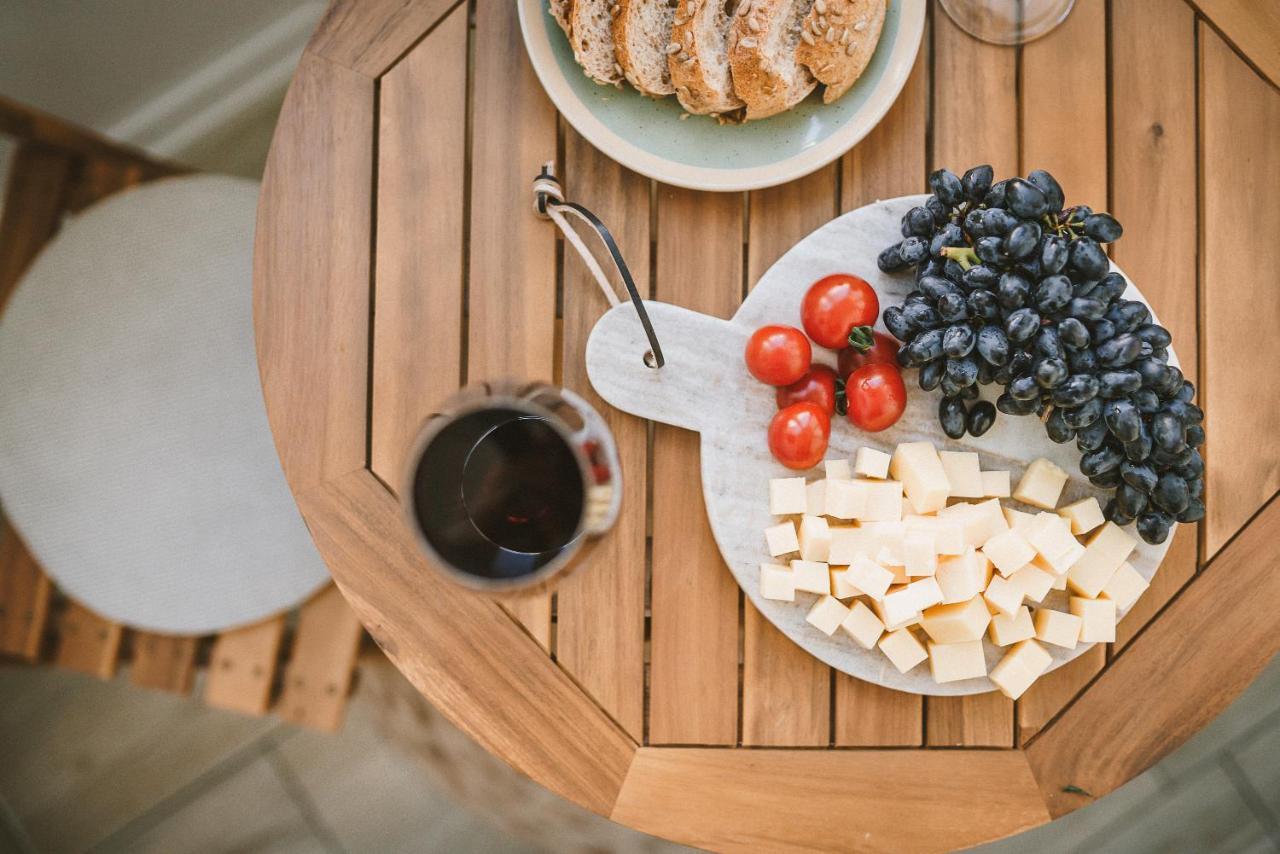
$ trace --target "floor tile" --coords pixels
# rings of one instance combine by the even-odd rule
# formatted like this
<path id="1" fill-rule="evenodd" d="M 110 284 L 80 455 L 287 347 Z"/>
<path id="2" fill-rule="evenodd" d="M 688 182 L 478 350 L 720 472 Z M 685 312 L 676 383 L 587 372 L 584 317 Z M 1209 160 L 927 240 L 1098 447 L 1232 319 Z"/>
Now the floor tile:
<path id="1" fill-rule="evenodd" d="M 41 667 L 2 667 L 0 673 L 0 743 L 0 791 L 41 852 L 81 851 L 199 776 L 226 756 L 280 725 L 270 718 L 251 718 L 211 709 L 189 699 L 135 689 L 123 681 L 105 682 L 77 674 Z"/>

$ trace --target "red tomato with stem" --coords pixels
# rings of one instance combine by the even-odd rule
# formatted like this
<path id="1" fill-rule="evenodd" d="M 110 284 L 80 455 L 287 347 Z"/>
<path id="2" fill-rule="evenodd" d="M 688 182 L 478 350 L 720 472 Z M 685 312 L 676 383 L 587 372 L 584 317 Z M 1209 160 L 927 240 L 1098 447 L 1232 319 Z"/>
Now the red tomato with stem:
<path id="1" fill-rule="evenodd" d="M 862 349 L 852 344 L 840 350 L 838 354 L 838 376 L 845 379 L 854 371 L 867 364 L 897 364 L 897 354 L 900 347 L 899 342 L 891 336 L 878 332 L 874 332 L 870 346 Z M 855 333 L 860 342 L 865 342 L 865 337 Z"/>
<path id="2" fill-rule="evenodd" d="M 894 364 L 868 364 L 853 372 L 846 381 L 847 415 L 850 422 L 864 431 L 879 432 L 891 426 L 898 421 L 905 409 L 907 396 L 905 386 L 898 368 Z"/>
<path id="3" fill-rule="evenodd" d="M 775 414 L 768 429 L 768 442 L 771 453 L 781 463 L 790 469 L 802 470 L 814 467 L 822 460 L 827 449 L 830 432 L 830 417 L 822 407 L 813 402 L 799 402 L 786 407 Z"/>
<path id="4" fill-rule="evenodd" d="M 803 333 L 794 327 L 779 325 L 769 325 L 760 328 L 753 333 L 746 346 L 745 359 L 748 369 L 757 380 L 772 386 L 787 386 L 797 381 L 809 370 L 812 354 L 811 345 Z"/>
<path id="5" fill-rule="evenodd" d="M 855 327 L 873 325 L 879 314 L 878 297 L 870 284 L 860 277 L 849 274 L 833 274 L 819 280 L 810 287 L 803 299 L 801 309 L 802 324 L 807 335 L 821 346 L 836 350 L 847 346 L 850 333 Z"/>
<path id="6" fill-rule="evenodd" d="M 835 412 L 836 398 L 836 372 L 831 368 L 822 364 L 813 364 L 807 372 L 796 382 L 778 389 L 776 393 L 777 406 L 781 409 L 798 402 L 809 402 L 818 404 L 829 416 Z"/>

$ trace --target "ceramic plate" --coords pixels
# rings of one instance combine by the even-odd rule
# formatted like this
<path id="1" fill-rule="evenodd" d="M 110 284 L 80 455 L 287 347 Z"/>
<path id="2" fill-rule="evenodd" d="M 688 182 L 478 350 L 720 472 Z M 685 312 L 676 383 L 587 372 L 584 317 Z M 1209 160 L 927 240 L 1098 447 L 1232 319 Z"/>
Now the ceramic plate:
<path id="1" fill-rule="evenodd" d="M 769 119 L 737 125 L 721 125 L 709 117 L 686 115 L 674 96 L 658 100 L 642 96 L 633 89 L 602 86 L 587 78 L 575 61 L 569 41 L 547 10 L 547 0 L 517 0 L 524 42 L 537 75 L 560 113 L 593 145 L 623 165 L 658 181 L 697 190 L 740 191 L 782 184 L 812 172 L 833 161 L 862 139 L 884 116 L 903 87 L 913 65 L 922 38 L 926 3 L 890 0 L 881 38 L 866 70 L 850 91 L 834 104 L 824 105 L 818 91 L 792 110 Z"/>

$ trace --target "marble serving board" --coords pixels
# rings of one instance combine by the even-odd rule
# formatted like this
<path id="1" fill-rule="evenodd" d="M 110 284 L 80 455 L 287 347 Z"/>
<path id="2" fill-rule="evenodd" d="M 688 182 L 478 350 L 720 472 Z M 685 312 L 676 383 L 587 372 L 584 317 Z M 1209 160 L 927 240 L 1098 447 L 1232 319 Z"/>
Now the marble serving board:
<path id="1" fill-rule="evenodd" d="M 967 695 L 995 690 L 986 677 L 937 685 L 924 664 L 902 675 L 878 649 L 864 650 L 840 632 L 828 638 L 804 620 L 816 596 L 801 593 L 793 603 L 764 599 L 759 594 L 759 566 L 770 559 L 762 531 L 776 521 L 768 510 L 768 479 L 797 475 L 774 460 L 767 447 L 766 432 L 776 408 L 775 391 L 751 378 L 742 359 L 747 338 L 758 326 L 773 323 L 798 325 L 802 295 L 815 280 L 834 272 L 849 272 L 863 277 L 876 288 L 882 309 L 900 302 L 913 287 L 912 275 L 880 273 L 875 260 L 882 248 L 899 239 L 901 215 L 928 197 L 921 195 L 881 201 L 836 218 L 801 240 L 766 272 L 730 321 L 652 300 L 645 303 L 666 359 L 665 367 L 653 370 L 643 363 L 648 344 L 634 308 L 627 301 L 611 309 L 595 325 L 586 348 L 587 373 L 594 388 L 607 403 L 625 412 L 701 433 L 701 480 L 711 528 L 725 563 L 754 606 L 788 638 L 825 663 L 849 675 L 885 687 L 925 695 Z M 937 421 L 940 393 L 919 390 L 916 370 L 906 370 L 908 403 L 901 421 L 881 433 L 863 433 L 841 417 L 834 422 L 827 458 L 852 456 L 860 445 L 891 453 L 898 442 L 928 440 L 943 449 L 978 451 L 983 470 L 1010 470 L 1015 485 L 1030 462 L 1043 456 L 1071 474 L 1061 504 L 1094 494 L 1105 504 L 1106 496 L 1078 473 L 1080 453 L 1073 442 L 1058 446 L 1047 437 L 1038 418 L 999 415 L 994 427 L 982 437 L 946 438 Z M 1141 542 L 1129 562 L 1150 581 L 1169 547 L 1169 540 L 1157 547 Z M 1091 644 L 1080 644 L 1072 651 L 1047 644 L 1055 669 L 1086 651 Z M 1066 611 L 1065 593 L 1052 590 L 1044 605 Z M 989 671 L 1001 657 L 1001 650 L 984 639 Z M 814 345 L 814 359 L 835 366 L 835 353 Z M 1124 298 L 1146 301 L 1130 281 Z M 983 398 L 995 401 L 996 386 L 983 387 Z M 810 482 L 822 476 L 821 467 L 804 474 Z"/>

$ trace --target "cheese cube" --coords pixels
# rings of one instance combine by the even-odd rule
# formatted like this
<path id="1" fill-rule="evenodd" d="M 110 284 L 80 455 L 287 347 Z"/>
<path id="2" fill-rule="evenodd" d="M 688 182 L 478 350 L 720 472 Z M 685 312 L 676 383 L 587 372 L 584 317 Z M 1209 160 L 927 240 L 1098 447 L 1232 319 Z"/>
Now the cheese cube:
<path id="1" fill-rule="evenodd" d="M 922 611 L 925 609 L 942 603 L 942 591 L 933 577 L 925 577 L 911 582 L 907 587 L 915 598 L 918 609 Z"/>
<path id="2" fill-rule="evenodd" d="M 1006 646 L 1035 637 L 1035 631 L 1030 612 L 1028 608 L 1024 606 L 1018 608 L 1013 616 L 1001 613 L 992 616 L 989 631 L 990 641 L 999 646 Z"/>
<path id="3" fill-rule="evenodd" d="M 902 513 L 903 484 L 896 481 L 853 481 L 860 484 L 866 495 L 864 511 L 858 518 L 863 521 L 900 521 Z"/>
<path id="4" fill-rule="evenodd" d="M 899 539 L 895 541 L 883 541 L 875 556 L 875 560 L 884 566 L 892 568 L 897 573 L 900 567 L 902 575 L 907 576 L 905 569 L 905 560 L 902 549 L 903 541 Z"/>
<path id="5" fill-rule="evenodd" d="M 982 551 L 992 562 L 1001 575 L 1008 577 L 1029 563 L 1036 556 L 1036 552 L 1023 536 L 1017 532 L 1010 530 L 994 536 L 983 545 Z M 804 534 L 802 525 L 801 536 L 803 554 Z"/>
<path id="6" fill-rule="evenodd" d="M 910 611 L 910 597 L 908 596 L 894 606 L 892 619 L 889 612 L 885 607 L 884 599 L 879 601 L 871 600 L 870 606 L 879 619 L 884 623 L 887 631 L 893 631 L 913 625 L 918 624 L 921 616 L 919 611 Z M 906 584 L 890 588 L 885 598 L 898 592 L 905 591 Z"/>
<path id="7" fill-rule="evenodd" d="M 769 480 L 770 513 L 774 515 L 803 515 L 806 511 L 806 485 L 803 476 L 792 478 L 777 478 Z"/>
<path id="8" fill-rule="evenodd" d="M 894 574 L 864 555 L 857 555 L 844 575 L 845 580 L 861 593 L 877 601 L 882 600 L 894 578 Z"/>
<path id="9" fill-rule="evenodd" d="M 926 659 L 928 655 L 923 645 L 904 627 L 890 632 L 880 639 L 878 646 L 894 666 L 902 673 L 906 673 Z"/>
<path id="10" fill-rule="evenodd" d="M 940 451 L 938 454 L 949 485 L 949 496 L 953 498 L 985 498 L 982 474 L 980 470 L 978 454 L 973 452 Z"/>
<path id="11" fill-rule="evenodd" d="M 761 564 L 760 591 L 763 598 L 782 601 L 795 601 L 795 575 L 790 568 L 774 564 Z"/>
<path id="12" fill-rule="evenodd" d="M 859 590 L 853 586 L 847 576 L 847 570 L 840 570 L 832 567 L 829 572 L 831 585 L 831 595 L 838 599 L 842 600 L 852 598 L 860 594 Z"/>
<path id="13" fill-rule="evenodd" d="M 830 529 L 827 521 L 824 517 L 806 515 L 802 519 L 799 531 L 800 552 L 802 560 L 828 562 L 831 539 Z"/>
<path id="14" fill-rule="evenodd" d="M 1004 506 L 1002 510 L 1003 515 L 1009 528 L 1025 535 L 1033 524 L 1036 518 L 1035 514 L 1028 513 Z"/>
<path id="15" fill-rule="evenodd" d="M 1148 587 L 1149 583 L 1130 563 L 1124 562 L 1102 589 L 1100 597 L 1113 601 L 1118 612 L 1127 612 Z"/>
<path id="16" fill-rule="evenodd" d="M 998 612 L 1011 616 L 1016 615 L 1017 609 L 1022 605 L 1023 593 L 1021 587 L 1008 579 L 1000 576 L 992 578 L 983 595 L 985 601 Z"/>
<path id="17" fill-rule="evenodd" d="M 1068 478 L 1068 474 L 1055 464 L 1043 457 L 1032 462 L 1024 474 L 1013 494 L 1013 499 L 1050 511 L 1054 510 Z"/>
<path id="18" fill-rule="evenodd" d="M 921 616 L 921 624 L 926 633 L 937 643 L 950 644 L 971 641 L 980 641 L 990 622 L 991 616 L 983 600 L 979 595 L 965 602 L 950 604 L 940 604 L 924 610 Z"/>
<path id="19" fill-rule="evenodd" d="M 889 467 L 891 459 L 890 455 L 875 449 L 867 447 L 861 447 L 856 453 L 854 461 L 854 471 L 858 476 L 883 480 L 888 478 Z"/>
<path id="20" fill-rule="evenodd" d="M 980 548 L 992 537 L 1009 529 L 998 498 L 970 505 L 955 505 L 947 509 L 946 518 L 960 522 L 964 531 L 964 545 Z"/>
<path id="21" fill-rule="evenodd" d="M 1067 578 L 1065 573 L 1054 577 L 1054 581 L 1051 586 L 1051 590 L 1059 591 L 1063 591 L 1067 590 Z"/>
<path id="22" fill-rule="evenodd" d="M 1033 621 L 1036 631 L 1036 638 L 1041 641 L 1074 650 L 1078 642 L 1082 626 L 1082 619 L 1075 615 L 1049 609 L 1037 609 Z"/>
<path id="23" fill-rule="evenodd" d="M 1055 575 L 1064 574 L 1083 549 L 1071 533 L 1068 522 L 1058 515 L 1049 513 L 1041 513 L 1034 518 L 1023 535 L 1037 553 L 1036 565 Z"/>
<path id="24" fill-rule="evenodd" d="M 1105 520 L 1098 500 L 1094 497 L 1090 496 L 1058 509 L 1057 513 L 1069 522 L 1072 534 L 1077 535 L 1083 535 L 1103 524 Z"/>
<path id="25" fill-rule="evenodd" d="M 806 616 L 806 621 L 828 636 L 832 635 L 848 615 L 849 609 L 838 600 L 831 596 L 824 596 L 813 605 Z"/>
<path id="26" fill-rule="evenodd" d="M 952 556 L 962 554 L 965 549 L 963 526 L 958 519 L 934 516 L 909 515 L 904 517 L 904 529 L 907 536 L 920 532 L 933 536 L 935 550 L 938 555 Z"/>
<path id="27" fill-rule="evenodd" d="M 981 475 L 983 497 L 1004 498 L 1010 497 L 1011 491 L 1010 473 L 1006 471 L 983 471 Z"/>
<path id="28" fill-rule="evenodd" d="M 1029 639 L 1015 644 L 1005 656 L 992 670 L 988 677 L 1007 698 L 1017 700 L 1052 663 L 1052 656 L 1033 640 Z"/>
<path id="29" fill-rule="evenodd" d="M 868 492 L 863 483 L 847 480 L 826 480 L 824 509 L 827 516 L 843 520 L 853 520 L 864 516 L 868 497 Z"/>
<path id="30" fill-rule="evenodd" d="M 850 461 L 846 458 L 824 460 L 824 472 L 828 480 L 848 480 L 852 479 L 852 473 Z"/>
<path id="31" fill-rule="evenodd" d="M 936 572 L 938 564 L 933 534 L 912 534 L 904 536 L 902 547 L 902 554 L 907 575 L 912 577 L 933 576 Z"/>
<path id="32" fill-rule="evenodd" d="M 861 601 L 856 601 L 839 627 L 864 649 L 871 650 L 882 636 L 884 631 L 884 625 L 876 615 Z"/>
<path id="33" fill-rule="evenodd" d="M 1056 558 L 1048 559 L 1038 554 L 1032 563 L 1036 566 L 1053 575 L 1057 578 L 1065 578 L 1066 574 L 1070 567 L 1076 563 L 1085 551 L 1085 547 L 1077 542 L 1073 542 L 1069 549 Z"/>
<path id="34" fill-rule="evenodd" d="M 1037 603 L 1042 602 L 1054 583 L 1055 576 L 1040 569 L 1033 565 L 1027 565 L 1011 575 L 1008 580 L 1019 588 L 1025 598 Z"/>
<path id="35" fill-rule="evenodd" d="M 799 543 L 794 523 L 791 519 L 765 529 L 765 533 L 769 554 L 774 557 L 778 557 L 790 553 L 799 551 Z"/>
<path id="36" fill-rule="evenodd" d="M 903 492 L 917 512 L 922 514 L 936 511 L 945 507 L 947 498 L 950 493 L 950 485 L 937 452 L 930 442 L 911 442 L 898 445 L 891 459 L 889 470 L 890 476 L 903 483 Z"/>
<path id="37" fill-rule="evenodd" d="M 1116 603 L 1108 599 L 1088 599 L 1072 596 L 1069 601 L 1069 610 L 1071 614 L 1080 618 L 1082 622 L 1079 637 L 1080 642 L 1087 643 L 1095 642 L 1106 643 L 1114 643 L 1116 635 Z"/>
<path id="38" fill-rule="evenodd" d="M 942 559 L 934 576 L 943 594 L 943 604 L 953 604 L 967 601 L 982 594 L 990 580 L 988 576 L 990 563 L 971 548 L 961 555 Z"/>
<path id="39" fill-rule="evenodd" d="M 826 492 L 827 482 L 824 478 L 807 484 L 806 489 L 806 507 L 805 514 L 811 516 L 822 516 L 826 514 Z"/>
<path id="40" fill-rule="evenodd" d="M 795 576 L 794 583 L 795 589 L 799 591 L 826 595 L 830 594 L 830 584 L 829 567 L 827 563 L 802 560 L 791 560 L 790 567 Z"/>
<path id="41" fill-rule="evenodd" d="M 971 641 L 954 643 L 936 643 L 930 640 L 928 647 L 931 671 L 935 682 L 940 684 L 987 676 L 983 645 L 980 639 Z"/>
<path id="42" fill-rule="evenodd" d="M 1135 540 L 1112 522 L 1106 522 L 1092 537 L 1079 559 L 1072 564 L 1067 574 L 1067 586 L 1078 595 L 1088 598 L 1096 598 L 1129 555 L 1137 544 Z"/>
<path id="43" fill-rule="evenodd" d="M 878 550 L 879 546 L 874 533 L 863 528 L 847 527 L 829 527 L 831 542 L 829 552 L 829 563 L 840 565 L 851 565 L 858 554 L 870 557 Z"/>

